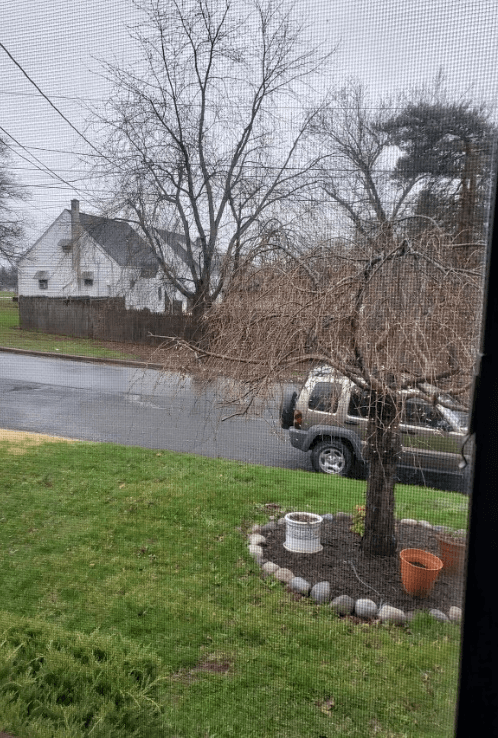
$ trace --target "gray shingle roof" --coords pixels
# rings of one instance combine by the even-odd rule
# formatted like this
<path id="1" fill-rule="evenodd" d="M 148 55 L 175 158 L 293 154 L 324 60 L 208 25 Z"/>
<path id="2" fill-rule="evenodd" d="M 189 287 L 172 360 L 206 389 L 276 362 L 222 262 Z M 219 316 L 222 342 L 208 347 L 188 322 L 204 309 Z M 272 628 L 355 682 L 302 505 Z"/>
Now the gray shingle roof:
<path id="1" fill-rule="evenodd" d="M 122 267 L 132 267 L 146 269 L 156 274 L 158 270 L 158 261 L 153 251 L 127 222 L 80 213 L 80 223 L 83 229 Z"/>
<path id="2" fill-rule="evenodd" d="M 186 264 L 188 264 L 188 257 L 186 249 L 183 244 L 185 244 L 186 240 L 184 236 L 180 234 L 162 229 L 157 229 L 157 233 L 164 242 L 168 245 L 175 255 L 179 258 Z"/>

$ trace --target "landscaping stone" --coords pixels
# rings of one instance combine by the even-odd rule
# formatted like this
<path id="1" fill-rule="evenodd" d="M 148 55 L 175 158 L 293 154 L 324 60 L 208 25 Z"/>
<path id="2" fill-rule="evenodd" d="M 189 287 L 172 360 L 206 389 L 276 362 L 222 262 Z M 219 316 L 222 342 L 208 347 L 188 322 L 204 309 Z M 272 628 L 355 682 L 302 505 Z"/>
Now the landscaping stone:
<path id="1" fill-rule="evenodd" d="M 446 622 L 448 621 L 448 617 L 441 611 L 437 609 L 432 609 L 429 611 L 429 615 L 435 619 L 441 622 Z"/>
<path id="2" fill-rule="evenodd" d="M 290 590 L 305 595 L 309 595 L 318 604 L 328 603 L 330 598 L 331 584 L 327 581 L 319 582 L 312 587 L 308 581 L 301 577 L 294 576 L 293 572 L 263 558 L 264 551 L 260 544 L 266 543 L 266 539 L 260 532 L 272 530 L 286 522 L 283 516 L 276 522 L 272 520 L 264 526 L 253 525 L 251 529 L 252 533 L 248 537 L 249 543 L 248 548 L 249 552 L 261 567 L 263 572 L 268 575 L 273 574 L 276 579 L 288 585 Z M 366 598 L 359 599 L 355 602 L 349 595 L 344 594 L 335 598 L 330 604 L 331 609 L 341 616 L 353 613 L 362 618 L 373 618 L 377 616 L 382 622 L 393 622 L 398 623 L 411 622 L 417 611 L 410 611 L 405 614 L 402 610 L 385 604 L 379 611 L 374 601 Z M 462 611 L 460 607 L 454 606 L 449 609 L 448 616 L 440 610 L 434 608 L 429 611 L 429 615 L 440 622 L 460 622 L 462 617 Z M 445 532 L 449 530 L 446 526 L 433 526 L 427 521 L 418 521 L 410 519 L 401 519 L 398 524 L 416 525 L 439 532 Z M 351 514 L 340 512 L 334 515 L 327 513 L 321 516 L 326 521 L 351 519 Z M 466 531 L 462 529 L 461 534 L 466 535 Z"/>
<path id="3" fill-rule="evenodd" d="M 354 600 L 349 596 L 344 594 L 337 597 L 330 603 L 330 606 L 337 614 L 342 615 L 350 614 L 354 611 L 355 604 Z"/>
<path id="4" fill-rule="evenodd" d="M 311 589 L 310 595 L 313 600 L 319 604 L 327 603 L 330 599 L 330 593 L 331 587 L 329 581 L 323 581 L 314 585 Z"/>
<path id="5" fill-rule="evenodd" d="M 275 578 L 285 583 L 289 583 L 293 579 L 294 575 L 292 571 L 288 569 L 284 568 L 279 568 L 274 573 Z"/>
<path id="6" fill-rule="evenodd" d="M 275 563 L 271 562 L 267 562 L 263 564 L 262 569 L 266 574 L 274 574 L 280 567 Z"/>
<path id="7" fill-rule="evenodd" d="M 378 616 L 382 622 L 391 622 L 400 623 L 405 622 L 406 618 L 405 613 L 401 610 L 388 605 L 384 605 L 378 612 Z"/>
<path id="8" fill-rule="evenodd" d="M 261 560 L 263 557 L 263 551 L 262 547 L 258 545 L 250 544 L 248 547 L 249 552 L 251 556 L 257 560 Z"/>
<path id="9" fill-rule="evenodd" d="M 377 613 L 377 605 L 372 600 L 368 599 L 358 599 L 355 604 L 355 614 L 360 617 L 369 618 L 375 617 Z"/>
<path id="10" fill-rule="evenodd" d="M 449 532 L 450 528 L 448 526 L 440 525 L 436 525 L 438 526 L 433 526 L 433 530 L 436 532 L 441 533 L 445 533 Z"/>
<path id="11" fill-rule="evenodd" d="M 337 512 L 335 515 L 335 519 L 338 520 L 343 520 L 352 518 L 350 513 L 342 512 Z"/>
<path id="12" fill-rule="evenodd" d="M 277 527 L 277 523 L 273 520 L 260 527 L 260 533 L 263 534 L 266 532 L 272 531 L 273 530 Z"/>
<path id="13" fill-rule="evenodd" d="M 462 615 L 462 611 L 460 607 L 454 606 L 450 608 L 448 615 L 450 621 L 457 622 L 461 621 Z"/>
<path id="14" fill-rule="evenodd" d="M 307 596 L 309 593 L 311 588 L 311 584 L 306 580 L 300 577 L 293 577 L 289 583 L 289 587 L 291 590 Z"/>
<path id="15" fill-rule="evenodd" d="M 249 535 L 248 540 L 249 540 L 249 544 L 256 545 L 260 545 L 265 543 L 266 541 L 265 537 L 263 535 L 256 533 Z"/>

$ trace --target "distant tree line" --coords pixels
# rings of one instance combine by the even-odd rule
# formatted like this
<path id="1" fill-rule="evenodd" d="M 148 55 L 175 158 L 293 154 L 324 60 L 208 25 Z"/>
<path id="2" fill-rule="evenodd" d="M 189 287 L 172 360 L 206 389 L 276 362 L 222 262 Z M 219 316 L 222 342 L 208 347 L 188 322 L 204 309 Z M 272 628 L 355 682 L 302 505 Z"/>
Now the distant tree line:
<path id="1" fill-rule="evenodd" d="M 7 290 L 15 290 L 17 287 L 17 267 L 14 265 L 7 266 L 0 266 L 0 289 Z"/>

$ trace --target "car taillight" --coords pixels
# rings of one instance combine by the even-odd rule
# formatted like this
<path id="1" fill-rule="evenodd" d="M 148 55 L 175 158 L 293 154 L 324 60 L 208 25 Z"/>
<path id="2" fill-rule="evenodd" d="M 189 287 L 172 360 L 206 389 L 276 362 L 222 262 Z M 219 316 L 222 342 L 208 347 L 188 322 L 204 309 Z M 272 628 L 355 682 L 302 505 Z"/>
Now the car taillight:
<path id="1" fill-rule="evenodd" d="M 302 413 L 299 411 L 295 411 L 294 414 L 294 427 L 298 429 L 302 428 L 301 427 L 302 419 Z"/>

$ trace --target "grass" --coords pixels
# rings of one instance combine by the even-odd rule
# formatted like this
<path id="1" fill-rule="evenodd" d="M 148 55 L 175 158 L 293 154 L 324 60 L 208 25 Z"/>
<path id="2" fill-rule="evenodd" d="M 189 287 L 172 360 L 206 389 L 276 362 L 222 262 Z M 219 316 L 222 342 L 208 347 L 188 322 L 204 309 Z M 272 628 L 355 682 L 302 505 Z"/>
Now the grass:
<path id="1" fill-rule="evenodd" d="M 201 738 L 239 736 L 243 738 L 364 737 L 407 738 L 451 736 L 456 695 L 460 629 L 455 624 L 440 624 L 421 613 L 409 627 L 355 625 L 306 600 L 295 601 L 277 582 L 263 579 L 247 552 L 244 533 L 253 522 L 266 520 L 265 503 L 278 502 L 283 508 L 322 511 L 352 510 L 364 501 L 365 483 L 226 461 L 103 444 L 65 443 L 15 445 L 0 443 L 0 535 L 2 609 L 0 613 L 0 728 L 23 738 L 124 736 Z M 458 528 L 467 526 L 467 499 L 457 494 L 399 486 L 397 490 L 398 517 L 421 518 Z"/>
<path id="2" fill-rule="evenodd" d="M 0 292 L 0 347 L 19 348 L 29 350 L 58 352 L 62 354 L 124 359 L 135 359 L 133 355 L 109 349 L 90 339 L 80 339 L 57 335 L 43 333 L 36 331 L 20 330 L 19 325 L 19 315 L 18 304 L 12 300 L 14 293 L 10 292 Z"/>

